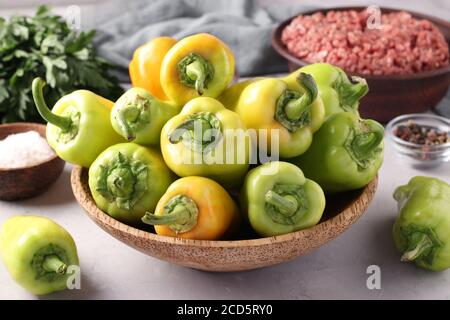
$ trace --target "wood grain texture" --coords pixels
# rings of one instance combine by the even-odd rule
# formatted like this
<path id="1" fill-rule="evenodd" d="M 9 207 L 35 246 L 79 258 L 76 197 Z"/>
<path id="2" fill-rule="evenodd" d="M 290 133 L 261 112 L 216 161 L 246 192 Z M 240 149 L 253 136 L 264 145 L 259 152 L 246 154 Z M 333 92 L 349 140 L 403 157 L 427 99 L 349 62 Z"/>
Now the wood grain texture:
<path id="1" fill-rule="evenodd" d="M 30 167 L 13 169 L 0 169 L 0 200 L 6 200 L 8 201 L 24 199 L 39 195 L 48 189 L 57 179 L 62 174 L 65 162 L 56 155 L 47 161 Z M 13 123 L 9 124 L 0 125 L 0 141 L 12 134 L 29 131 L 37 131 L 41 136 L 45 138 L 46 126 L 42 124 L 32 123 Z"/>
<path id="2" fill-rule="evenodd" d="M 360 113 L 363 118 L 370 118 L 385 123 L 397 116 L 403 114 L 424 112 L 436 106 L 442 99 L 445 95 L 450 85 L 450 66 L 435 70 L 409 75 L 385 75 L 377 76 L 369 75 L 347 74 L 361 76 L 367 80 L 369 87 L 369 93 L 361 101 L 359 109 Z M 310 63 L 293 56 L 284 45 L 281 40 L 282 31 L 298 14 L 293 17 L 281 23 L 274 31 L 272 35 L 272 44 L 275 50 L 282 56 L 287 59 L 290 72 Z M 442 32 L 448 44 L 450 45 L 450 23 L 444 20 L 409 11 L 415 18 L 422 19 L 426 19 L 434 23 L 438 29 Z M 301 13 L 307 15 L 317 12 L 321 12 L 325 13 L 331 10 L 345 10 L 352 9 L 360 11 L 366 7 L 339 7 L 303 12 Z M 381 8 L 382 13 L 394 12 L 399 10 L 387 8 Z"/>
<path id="3" fill-rule="evenodd" d="M 377 184 L 377 177 L 367 186 L 360 190 L 331 197 L 321 222 L 312 228 L 280 236 L 263 238 L 221 241 L 192 240 L 162 236 L 126 225 L 114 219 L 97 208 L 91 195 L 88 184 L 88 170 L 75 166 L 72 171 L 71 178 L 72 189 L 76 199 L 92 220 L 105 231 L 117 239 L 134 248 L 146 254 L 166 261 L 201 270 L 220 272 L 238 271 L 254 269 L 268 266 L 291 260 L 299 256 L 304 255 L 333 239 L 343 232 L 351 225 L 365 212 L 375 193 Z"/>

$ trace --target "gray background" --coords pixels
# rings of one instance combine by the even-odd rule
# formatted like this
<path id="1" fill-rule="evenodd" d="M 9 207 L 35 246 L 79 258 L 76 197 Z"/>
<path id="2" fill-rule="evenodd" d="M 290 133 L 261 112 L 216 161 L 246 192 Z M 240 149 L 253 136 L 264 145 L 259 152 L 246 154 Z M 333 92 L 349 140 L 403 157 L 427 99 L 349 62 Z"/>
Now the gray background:
<path id="1" fill-rule="evenodd" d="M 395 187 L 406 182 L 414 175 L 431 175 L 450 181 L 450 163 L 427 172 L 414 170 L 397 159 L 389 142 L 387 142 L 385 162 L 380 172 L 380 183 L 374 200 L 364 215 L 357 223 L 335 240 L 308 255 L 278 266 L 248 272 L 221 274 L 208 273 L 176 266 L 144 255 L 124 245 L 101 230 L 86 216 L 73 197 L 70 187 L 70 166 L 66 166 L 64 173 L 54 186 L 42 196 L 21 202 L 0 202 L 0 224 L 9 217 L 20 214 L 35 214 L 48 216 L 62 225 L 73 235 L 78 247 L 82 271 L 82 289 L 57 293 L 43 298 L 50 299 L 268 299 L 450 299 L 450 271 L 438 273 L 427 272 L 401 262 L 392 242 L 391 230 L 396 214 L 396 202 L 391 198 Z M 450 20 L 450 2 L 442 0 L 429 1 L 377 1 L 376 4 L 409 9 L 435 15 Z M 12 281 L 2 264 L 0 264 L 0 299 L 35 299 Z M 0 15 L 7 15 L 13 12 L 29 12 L 35 1 L 16 1 L 13 9 L 8 1 L 0 1 Z M 372 264 L 381 268 L 381 289 L 369 290 L 366 285 L 368 276 L 367 269 Z M 63 13 L 67 4 L 80 3 L 83 10 L 89 10 L 92 1 L 54 1 L 47 1 L 61 6 L 56 9 Z M 374 2 L 356 1 L 320 1 L 320 5 L 363 4 L 374 4 Z"/>

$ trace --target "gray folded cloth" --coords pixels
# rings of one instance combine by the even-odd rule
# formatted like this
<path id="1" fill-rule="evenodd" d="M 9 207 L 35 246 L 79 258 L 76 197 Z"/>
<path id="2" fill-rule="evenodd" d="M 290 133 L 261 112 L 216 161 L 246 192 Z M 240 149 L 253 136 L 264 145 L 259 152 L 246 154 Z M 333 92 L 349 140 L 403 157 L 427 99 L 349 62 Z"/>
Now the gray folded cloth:
<path id="1" fill-rule="evenodd" d="M 111 0 L 100 4 L 82 13 L 82 28 L 87 29 L 97 28 L 97 34 L 95 42 L 99 54 L 119 67 L 117 74 L 121 82 L 129 82 L 128 65 L 136 48 L 155 37 L 162 36 L 169 36 L 179 39 L 195 33 L 206 32 L 217 36 L 230 46 L 235 55 L 237 69 L 240 77 L 247 77 L 275 73 L 287 72 L 287 62 L 275 52 L 271 45 L 271 33 L 278 23 L 294 15 L 318 7 L 305 4 L 302 0 L 147 0 Z M 434 110 L 443 116 L 450 117 L 450 89 L 446 96 Z"/>
<path id="2" fill-rule="evenodd" d="M 440 115 L 450 119 L 450 88 L 447 92 L 446 96 L 441 100 L 435 108 L 434 111 Z"/>
<path id="3" fill-rule="evenodd" d="M 99 54 L 119 67 L 119 77 L 121 81 L 129 81 L 127 69 L 134 50 L 139 46 L 155 37 L 162 36 L 169 36 L 179 39 L 195 33 L 206 32 L 217 36 L 230 46 L 235 55 L 237 70 L 242 77 L 274 73 L 287 72 L 287 62 L 277 54 L 271 46 L 271 33 L 278 22 L 298 13 L 313 8 L 297 1 L 241 0 L 137 0 L 122 1 L 114 0 L 96 6 L 88 12 L 83 12 L 82 21 L 83 28 L 88 29 L 93 28 L 97 29 L 96 44 Z"/>

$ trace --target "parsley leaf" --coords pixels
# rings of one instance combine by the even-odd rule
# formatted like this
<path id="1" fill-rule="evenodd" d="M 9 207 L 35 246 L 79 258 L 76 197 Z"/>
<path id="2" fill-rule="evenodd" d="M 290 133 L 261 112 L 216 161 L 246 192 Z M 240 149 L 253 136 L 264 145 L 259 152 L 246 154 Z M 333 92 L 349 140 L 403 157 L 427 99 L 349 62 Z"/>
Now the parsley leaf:
<path id="1" fill-rule="evenodd" d="M 112 100 L 118 98 L 123 91 L 119 84 L 117 79 L 109 74 L 109 70 L 114 68 L 111 64 L 97 56 L 93 44 L 94 30 L 87 32 L 76 32 L 69 27 L 62 17 L 52 14 L 46 6 L 40 6 L 34 17 L 18 16 L 11 17 L 8 21 L 0 17 L 0 122 L 26 121 L 43 122 L 34 106 L 31 93 L 31 81 L 38 76 L 45 78 L 48 84 L 44 93 L 50 107 L 64 95 L 78 89 L 87 89 Z"/>

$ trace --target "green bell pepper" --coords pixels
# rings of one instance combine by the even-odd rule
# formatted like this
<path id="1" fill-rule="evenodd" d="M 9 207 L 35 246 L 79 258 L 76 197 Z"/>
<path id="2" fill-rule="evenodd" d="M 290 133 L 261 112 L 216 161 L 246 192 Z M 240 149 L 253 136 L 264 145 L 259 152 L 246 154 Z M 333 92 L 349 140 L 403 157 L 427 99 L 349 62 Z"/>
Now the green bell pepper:
<path id="1" fill-rule="evenodd" d="M 114 103 L 87 90 L 78 90 L 61 98 L 50 111 L 45 102 L 43 95 L 43 89 L 46 83 L 40 78 L 35 78 L 32 84 L 32 91 L 35 104 L 40 115 L 48 122 L 46 136 L 49 145 L 53 148 L 60 158 L 68 162 L 88 168 L 96 158 L 103 150 L 112 145 L 124 141 L 112 128 L 110 120 L 110 112 L 113 104 Z"/>
<path id="2" fill-rule="evenodd" d="M 160 137 L 160 133 L 163 126 L 167 121 L 178 113 L 180 108 L 169 102 L 163 102 L 153 97 L 147 90 L 140 88 L 132 88 L 123 94 L 114 105 L 111 114 L 111 122 L 115 131 L 127 140 L 143 145 L 151 145 L 155 146 L 159 145 Z"/>
<path id="3" fill-rule="evenodd" d="M 284 79 L 288 84 L 295 83 L 296 79 L 301 72 L 312 75 L 317 85 L 321 97 L 325 107 L 325 116 L 327 117 L 335 113 L 342 112 L 349 112 L 358 113 L 359 100 L 367 94 L 368 90 L 368 86 L 365 79 L 356 76 L 352 77 L 353 83 L 348 79 L 346 74 L 341 68 L 325 63 L 316 63 L 305 66 L 294 72 Z"/>
<path id="4" fill-rule="evenodd" d="M 376 175 L 383 161 L 383 145 L 384 130 L 383 126 L 374 120 L 361 120 L 357 114 L 342 112 L 330 116 L 315 135 L 311 147 L 303 154 L 295 158 L 287 159 L 291 162 L 299 166 L 308 178 L 312 179 L 318 183 L 326 193 L 332 193 L 346 191 L 360 188 L 368 184 Z"/>
<path id="5" fill-rule="evenodd" d="M 122 143 L 110 147 L 100 154 L 89 169 L 89 186 L 93 197 L 98 207 L 112 217 L 122 222 L 133 225 L 138 225 L 146 211 L 154 211 L 159 200 L 174 179 L 172 174 L 163 161 L 159 153 L 148 148 L 132 143 Z"/>
<path id="6" fill-rule="evenodd" d="M 261 236 L 274 236 L 288 233 L 311 227 L 319 222 L 325 208 L 325 197 L 323 192 L 319 185 L 310 179 L 306 179 L 301 169 L 292 164 L 278 161 L 268 162 L 249 171 L 246 177 L 240 196 L 241 204 L 243 212 L 247 212 L 247 217 L 253 229 Z"/>
<path id="7" fill-rule="evenodd" d="M 70 234 L 63 228 L 48 218 L 36 216 L 16 216 L 5 221 L 2 227 L 0 235 L 0 255 L 7 269 L 15 281 L 32 293 L 36 295 L 42 295 L 66 289 L 69 275 L 68 266 L 78 266 L 79 263 L 76 246 Z"/>
<path id="8" fill-rule="evenodd" d="M 393 196 L 398 203 L 398 207 L 399 213 L 393 227 L 393 237 L 397 248 L 402 254 L 402 261 L 409 261 L 413 262 L 418 266 L 425 269 L 435 271 L 439 271 L 450 268 L 450 185 L 442 180 L 435 178 L 418 176 L 411 179 L 408 184 L 398 187 L 395 191 Z"/>

